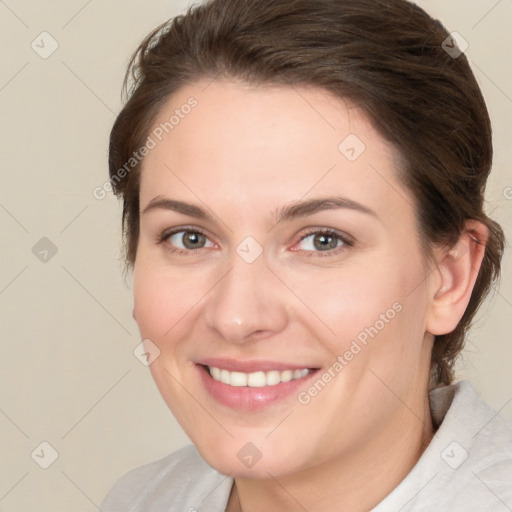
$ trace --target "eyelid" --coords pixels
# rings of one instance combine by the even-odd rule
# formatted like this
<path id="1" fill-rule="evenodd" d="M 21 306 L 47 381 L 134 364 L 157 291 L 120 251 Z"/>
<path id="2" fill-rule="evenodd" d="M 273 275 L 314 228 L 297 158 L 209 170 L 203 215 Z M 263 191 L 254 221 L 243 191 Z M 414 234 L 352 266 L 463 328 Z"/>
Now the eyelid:
<path id="1" fill-rule="evenodd" d="M 312 256 L 318 256 L 322 257 L 337 256 L 340 252 L 345 251 L 350 247 L 355 246 L 355 239 L 351 236 L 344 232 L 342 232 L 332 228 L 320 227 L 307 228 L 309 229 L 305 233 L 301 234 L 298 240 L 293 244 L 294 246 L 310 236 L 319 234 L 330 235 L 342 241 L 342 245 L 325 251 L 305 250 L 291 250 L 294 252 L 303 252 L 305 256 L 309 257 Z"/>
<path id="2" fill-rule="evenodd" d="M 306 228 L 306 232 L 301 235 L 298 241 L 301 241 L 309 236 L 313 234 L 328 234 L 333 235 L 338 237 L 347 244 L 351 244 L 355 243 L 355 239 L 347 233 L 338 230 L 333 228 L 323 227 L 313 227 L 311 228 Z"/>
<path id="3" fill-rule="evenodd" d="M 158 235 L 157 240 L 157 244 L 163 244 L 172 236 L 178 233 L 183 232 L 198 233 L 204 236 L 213 243 L 215 244 L 211 238 L 206 231 L 200 228 L 193 226 L 180 226 L 163 231 Z M 179 251 L 192 253 L 196 252 L 202 248 L 196 249 L 191 249 L 185 250 L 177 248 L 174 248 L 170 251 L 174 252 L 175 251 L 179 252 Z"/>
<path id="4" fill-rule="evenodd" d="M 347 247 L 352 247 L 355 243 L 355 239 L 346 233 L 337 230 L 332 228 L 322 227 L 312 227 L 306 229 L 292 245 L 296 245 L 309 236 L 317 234 L 324 234 L 336 237 L 344 243 L 341 246 L 324 251 L 292 250 L 292 252 L 303 252 L 307 256 L 317 255 L 324 256 L 333 256 L 347 249 Z M 171 236 L 181 232 L 185 232 L 198 233 L 204 236 L 213 243 L 217 245 L 203 229 L 193 226 L 179 226 L 162 232 L 158 237 L 157 244 L 165 244 Z M 172 248 L 166 247 L 171 253 L 194 255 L 202 249 L 209 249 L 204 247 L 195 249 L 183 249 L 174 247 Z"/>

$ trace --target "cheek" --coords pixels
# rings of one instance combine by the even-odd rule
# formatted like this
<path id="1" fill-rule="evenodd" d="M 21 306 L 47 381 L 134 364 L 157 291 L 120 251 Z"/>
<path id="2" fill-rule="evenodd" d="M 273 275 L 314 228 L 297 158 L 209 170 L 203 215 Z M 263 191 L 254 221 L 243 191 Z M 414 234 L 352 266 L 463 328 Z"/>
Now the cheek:
<path id="1" fill-rule="evenodd" d="M 356 379 L 370 367 L 381 370 L 390 376 L 398 364 L 406 364 L 418 359 L 424 334 L 424 318 L 427 306 L 423 287 L 418 285 L 425 276 L 420 264 L 406 266 L 395 258 L 381 254 L 379 258 L 372 259 L 378 263 L 361 262 L 342 269 L 332 270 L 322 276 L 295 275 L 294 290 L 299 297 L 304 297 L 308 308 L 301 307 L 303 321 L 307 323 L 307 329 L 314 332 L 335 361 L 341 355 L 347 363 L 347 373 Z"/>
<path id="2" fill-rule="evenodd" d="M 375 267 L 359 266 L 330 271 L 322 276 L 295 276 L 294 290 L 299 297 L 304 297 L 308 309 L 302 308 L 315 324 L 318 335 L 338 353 L 348 341 L 358 337 L 364 340 L 367 329 L 376 324 L 379 331 L 397 317 L 404 295 L 405 286 L 400 282 L 400 276 L 386 280 L 382 275 L 394 275 L 393 270 L 388 268 L 385 273 Z"/>
<path id="3" fill-rule="evenodd" d="M 194 306 L 199 303 L 208 289 L 204 276 L 198 276 L 193 271 L 187 275 L 186 271 L 162 267 L 140 258 L 136 265 L 134 272 L 134 309 L 137 323 L 143 336 L 158 339 L 173 335 L 176 329 L 186 324 L 194 313 Z"/>
<path id="4" fill-rule="evenodd" d="M 186 340 L 186 333 L 190 331 L 191 321 L 193 322 L 193 307 L 201 296 L 198 289 L 180 275 L 167 271 L 160 266 L 151 263 L 140 257 L 134 270 L 134 308 L 137 322 L 142 339 L 148 339 L 157 346 L 160 352 L 149 368 L 156 385 L 165 401 L 178 421 L 188 431 L 191 427 L 187 427 L 190 397 L 178 383 L 185 380 L 187 367 L 182 339 Z"/>

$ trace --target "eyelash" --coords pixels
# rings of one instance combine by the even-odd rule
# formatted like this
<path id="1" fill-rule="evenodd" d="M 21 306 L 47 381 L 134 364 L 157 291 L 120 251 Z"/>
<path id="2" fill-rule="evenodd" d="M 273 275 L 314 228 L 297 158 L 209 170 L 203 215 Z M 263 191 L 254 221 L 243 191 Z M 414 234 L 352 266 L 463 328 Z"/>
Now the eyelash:
<path id="1" fill-rule="evenodd" d="M 296 243 L 300 242 L 312 235 L 327 235 L 336 238 L 342 242 L 342 245 L 333 249 L 322 251 L 317 251 L 313 250 L 309 251 L 302 251 L 306 257 L 330 257 L 338 255 L 343 251 L 347 250 L 347 247 L 352 247 L 355 245 L 355 241 L 347 235 L 344 235 L 332 229 L 327 228 L 325 229 L 317 229 L 313 228 L 302 235 Z"/>
<path id="2" fill-rule="evenodd" d="M 312 229 L 303 234 L 294 245 L 295 245 L 314 234 L 318 234 L 332 236 L 343 242 L 343 245 L 327 251 L 303 251 L 306 257 L 318 256 L 323 257 L 329 257 L 337 255 L 348 247 L 352 247 L 355 245 L 355 241 L 347 235 L 344 235 L 332 229 L 327 228 L 325 229 Z M 164 244 L 173 235 L 181 232 L 188 233 L 198 233 L 208 238 L 208 236 L 205 232 L 198 228 L 181 227 L 170 231 L 165 231 L 160 234 L 157 241 L 157 244 Z M 181 255 L 188 256 L 193 255 L 202 248 L 186 250 L 172 247 L 166 244 L 165 249 L 173 254 L 181 256 Z"/>

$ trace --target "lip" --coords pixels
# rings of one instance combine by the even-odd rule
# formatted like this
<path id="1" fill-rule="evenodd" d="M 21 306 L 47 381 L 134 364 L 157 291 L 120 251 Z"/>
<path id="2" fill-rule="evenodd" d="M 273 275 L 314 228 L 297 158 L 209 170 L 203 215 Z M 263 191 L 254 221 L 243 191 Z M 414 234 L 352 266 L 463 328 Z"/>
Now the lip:
<path id="1" fill-rule="evenodd" d="M 289 363 L 264 360 L 253 360 L 245 361 L 223 358 L 207 358 L 205 359 L 197 360 L 196 363 L 201 365 L 240 372 L 249 373 L 260 371 L 270 371 L 275 370 L 280 371 L 302 369 L 306 368 L 311 369 L 318 369 L 317 367 L 313 367 L 306 365 L 300 365 Z"/>
<path id="2" fill-rule="evenodd" d="M 301 369 L 306 366 L 292 365 L 259 361 L 248 362 L 232 361 L 230 365 L 226 364 L 228 360 L 215 360 L 211 359 L 209 364 L 198 363 L 195 365 L 199 373 L 202 382 L 207 392 L 219 403 L 232 409 L 249 412 L 260 411 L 280 402 L 297 393 L 299 389 L 306 386 L 308 381 L 314 377 L 319 369 L 316 368 L 304 377 L 286 382 L 282 382 L 273 386 L 255 387 L 244 386 L 236 387 L 217 381 L 211 376 L 206 366 L 213 366 L 232 371 L 242 371 L 248 373 L 256 371 L 286 370 Z"/>

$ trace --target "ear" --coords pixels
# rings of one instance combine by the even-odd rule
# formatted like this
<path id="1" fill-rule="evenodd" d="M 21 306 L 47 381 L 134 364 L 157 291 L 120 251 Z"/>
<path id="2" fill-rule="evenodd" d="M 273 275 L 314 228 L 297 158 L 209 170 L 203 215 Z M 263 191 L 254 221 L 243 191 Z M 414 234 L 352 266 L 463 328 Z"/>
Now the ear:
<path id="1" fill-rule="evenodd" d="M 426 321 L 426 331 L 434 335 L 446 334 L 454 330 L 465 312 L 484 257 L 485 247 L 489 233 L 488 228 L 481 222 L 474 220 L 467 220 L 465 228 L 456 244 L 449 250 L 444 249 L 436 255 L 437 265 L 429 277 L 429 306 Z"/>

